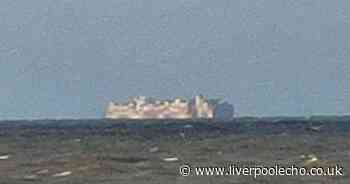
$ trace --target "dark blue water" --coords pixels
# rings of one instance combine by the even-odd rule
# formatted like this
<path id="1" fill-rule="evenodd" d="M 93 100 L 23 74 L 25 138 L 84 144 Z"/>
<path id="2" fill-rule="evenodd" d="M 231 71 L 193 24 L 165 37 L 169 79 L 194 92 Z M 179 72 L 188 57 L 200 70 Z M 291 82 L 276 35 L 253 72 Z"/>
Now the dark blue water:
<path id="1" fill-rule="evenodd" d="M 124 134 L 129 136 L 138 135 L 136 136 L 155 137 L 163 135 L 178 135 L 179 132 L 186 132 L 187 135 L 192 135 L 196 136 L 201 135 L 234 134 L 269 134 L 292 133 L 298 134 L 307 133 L 345 134 L 350 133 L 350 122 L 346 121 L 327 121 L 287 120 L 282 120 L 275 122 L 258 120 L 252 121 L 243 121 L 235 120 L 224 122 L 209 120 L 111 120 L 103 119 L 85 120 L 36 120 L 28 121 L 24 120 L 20 121 L 0 121 L 0 136 L 13 135 L 29 136 L 44 135 L 99 135 Z"/>
<path id="2" fill-rule="evenodd" d="M 227 122 L 200 120 L 117 120 L 97 119 L 93 120 L 51 120 L 21 121 L 4 121 L 0 122 L 0 176 L 0 183 L 16 184 L 33 183 L 53 184 L 64 183 L 84 184 L 89 183 L 107 184 L 122 183 L 238 183 L 256 183 L 260 184 L 273 183 L 350 183 L 350 177 L 263 177 L 256 179 L 249 177 L 190 177 L 184 178 L 178 174 L 179 166 L 185 163 L 204 166 L 219 165 L 226 163 L 256 163 L 260 165 L 267 165 L 273 163 L 285 165 L 294 164 L 298 165 L 306 163 L 309 155 L 314 155 L 319 159 L 315 163 L 325 167 L 339 164 L 347 170 L 350 166 L 350 122 L 341 119 L 323 120 L 281 119 L 237 119 Z M 175 157 L 179 160 L 172 162 L 167 162 L 163 159 Z M 55 177 L 60 173 L 67 173 L 71 173 L 67 176 Z"/>

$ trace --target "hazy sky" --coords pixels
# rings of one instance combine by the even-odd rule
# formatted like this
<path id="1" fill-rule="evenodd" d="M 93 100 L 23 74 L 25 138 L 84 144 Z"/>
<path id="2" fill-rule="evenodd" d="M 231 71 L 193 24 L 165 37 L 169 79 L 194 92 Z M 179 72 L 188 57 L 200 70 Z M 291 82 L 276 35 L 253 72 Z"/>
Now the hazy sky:
<path id="1" fill-rule="evenodd" d="M 95 118 L 102 117 L 105 104 L 110 100 L 123 101 L 129 96 L 142 95 L 164 98 L 179 96 L 190 97 L 199 93 L 212 97 L 220 97 L 234 104 L 238 115 L 283 115 L 350 114 L 350 2 L 346 0 L 327 1 L 323 0 L 255 0 L 107 0 L 99 1 L 67 0 L 38 0 L 34 1 L 14 0 L 0 0 L 0 119 L 27 118 Z"/>

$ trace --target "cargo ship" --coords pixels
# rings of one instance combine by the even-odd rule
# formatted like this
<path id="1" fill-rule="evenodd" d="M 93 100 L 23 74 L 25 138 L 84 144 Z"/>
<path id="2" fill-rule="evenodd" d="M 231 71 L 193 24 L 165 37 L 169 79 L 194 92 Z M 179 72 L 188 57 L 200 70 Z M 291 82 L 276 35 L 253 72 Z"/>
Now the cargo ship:
<path id="1" fill-rule="evenodd" d="M 227 120 L 232 119 L 234 114 L 234 110 L 233 105 L 226 102 L 221 103 L 219 99 L 208 99 L 201 95 L 196 95 L 193 99 L 187 100 L 183 98 L 177 98 L 170 100 L 161 100 L 149 97 L 141 96 L 133 97 L 129 99 L 126 103 L 109 102 L 106 109 L 105 118 L 110 119 L 218 119 Z"/>

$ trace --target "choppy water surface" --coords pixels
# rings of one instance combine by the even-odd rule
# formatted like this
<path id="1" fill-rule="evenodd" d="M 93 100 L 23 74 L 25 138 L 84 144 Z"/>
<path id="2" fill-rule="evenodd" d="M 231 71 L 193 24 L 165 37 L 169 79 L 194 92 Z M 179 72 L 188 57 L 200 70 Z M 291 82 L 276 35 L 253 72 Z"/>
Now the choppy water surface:
<path id="1" fill-rule="evenodd" d="M 158 120 L 137 121 L 117 120 L 43 120 L 39 121 L 6 121 L 0 122 L 0 183 L 14 184 L 19 183 L 133 183 L 274 183 L 350 183 L 348 171 L 350 167 L 350 122 L 344 121 L 311 121 L 301 120 L 259 121 L 234 121 L 230 122 Z M 310 167 L 314 166 L 325 167 L 337 165 L 344 167 L 344 176 L 264 176 L 256 178 L 248 176 L 190 176 L 184 177 L 179 175 L 179 166 L 186 164 L 193 166 L 223 166 L 231 163 L 271 166 L 275 164 L 288 165 L 294 164 L 300 166 Z"/>

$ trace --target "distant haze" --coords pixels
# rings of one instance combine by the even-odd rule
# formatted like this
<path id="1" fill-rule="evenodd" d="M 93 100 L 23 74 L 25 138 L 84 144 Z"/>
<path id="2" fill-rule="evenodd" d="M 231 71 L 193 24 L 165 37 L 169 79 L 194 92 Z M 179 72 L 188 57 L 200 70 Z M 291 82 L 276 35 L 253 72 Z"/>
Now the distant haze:
<path id="1" fill-rule="evenodd" d="M 46 0 L 26 1 L 0 0 L 0 119 L 31 118 L 98 118 L 103 116 L 104 107 L 109 100 L 124 101 L 130 96 L 142 95 L 163 98 L 181 96 L 189 98 L 197 94 L 202 94 L 214 98 L 218 97 L 234 104 L 238 115 L 270 116 L 281 115 L 300 116 L 316 114 L 333 114 L 337 115 L 350 114 L 350 2 L 345 0 L 329 1 L 307 0 L 254 0 L 112 0 L 94 1 L 72 0 Z"/>

